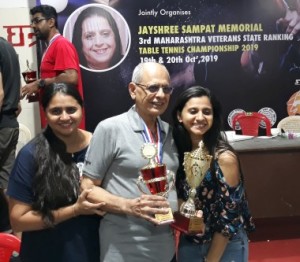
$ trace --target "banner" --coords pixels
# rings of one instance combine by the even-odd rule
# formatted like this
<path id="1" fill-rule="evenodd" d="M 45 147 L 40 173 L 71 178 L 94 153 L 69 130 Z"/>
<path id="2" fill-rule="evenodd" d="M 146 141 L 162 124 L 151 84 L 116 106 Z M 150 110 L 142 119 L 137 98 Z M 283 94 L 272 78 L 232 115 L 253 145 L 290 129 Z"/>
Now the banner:
<path id="1" fill-rule="evenodd" d="M 58 9 L 60 32 L 76 46 L 79 53 L 83 80 L 86 113 L 87 129 L 93 131 L 99 121 L 111 116 L 126 112 L 133 103 L 128 93 L 127 86 L 131 79 L 133 69 L 139 62 L 156 61 L 165 65 L 170 72 L 172 85 L 175 89 L 170 100 L 169 108 L 162 118 L 171 123 L 171 112 L 177 97 L 184 89 L 196 84 L 209 88 L 222 103 L 225 128 L 230 130 L 231 120 L 235 113 L 242 111 L 262 112 L 269 117 L 273 126 L 281 119 L 290 114 L 300 114 L 300 97 L 299 93 L 300 77 L 300 50 L 297 27 L 292 28 L 287 25 L 290 17 L 296 20 L 298 14 L 297 1 L 271 0 L 178 0 L 150 0 L 146 1 L 126 0 L 103 1 L 73 0 L 41 1 Z M 88 15 L 92 10 L 97 17 L 96 13 L 102 12 L 101 25 L 108 27 L 114 34 L 115 43 L 106 42 L 105 50 L 99 47 L 91 53 L 84 44 L 98 41 L 96 33 L 89 29 L 93 19 Z M 97 61 L 97 57 L 110 48 L 116 50 L 109 61 Z M 111 39 L 110 35 L 103 29 L 102 38 Z"/>

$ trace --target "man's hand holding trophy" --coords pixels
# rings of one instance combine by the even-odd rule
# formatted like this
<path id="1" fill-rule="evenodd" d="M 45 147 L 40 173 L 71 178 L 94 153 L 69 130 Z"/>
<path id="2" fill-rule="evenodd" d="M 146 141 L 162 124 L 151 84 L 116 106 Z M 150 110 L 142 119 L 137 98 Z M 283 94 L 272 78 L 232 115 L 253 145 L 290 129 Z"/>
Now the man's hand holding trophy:
<path id="1" fill-rule="evenodd" d="M 22 72 L 22 75 L 24 80 L 26 84 L 29 84 L 35 82 L 37 79 L 37 72 L 31 69 L 30 69 L 29 65 L 29 61 L 27 60 L 26 59 L 27 67 L 26 71 Z M 39 101 L 39 93 L 37 92 L 38 93 L 33 93 L 29 95 L 26 96 L 28 100 L 28 102 L 35 102 Z"/>
<path id="2" fill-rule="evenodd" d="M 194 199 L 196 194 L 196 188 L 200 185 L 204 178 L 206 173 L 210 167 L 212 156 L 208 152 L 203 142 L 204 141 L 200 141 L 198 148 L 191 152 L 185 152 L 184 157 L 184 161 L 183 165 L 186 176 L 186 180 L 189 186 L 190 186 L 189 197 L 187 201 L 182 203 L 180 207 L 180 211 L 174 214 L 175 222 L 171 225 L 178 230 L 187 234 L 203 234 L 205 230 L 204 218 L 203 218 L 201 210 L 196 210 Z"/>
<path id="3" fill-rule="evenodd" d="M 145 143 L 141 149 L 142 156 L 146 159 L 148 159 L 148 164 L 140 169 L 140 175 L 137 181 L 137 185 L 141 193 L 146 194 L 158 195 L 165 197 L 167 197 L 169 191 L 173 188 L 175 181 L 175 176 L 173 172 L 167 169 L 165 164 L 156 162 L 155 159 L 157 155 L 157 149 L 155 143 Z M 171 208 L 169 208 L 169 212 L 166 214 L 155 214 L 155 218 L 158 222 L 160 224 L 172 223 L 174 220 Z M 145 188 L 149 190 L 149 192 L 145 192 Z"/>

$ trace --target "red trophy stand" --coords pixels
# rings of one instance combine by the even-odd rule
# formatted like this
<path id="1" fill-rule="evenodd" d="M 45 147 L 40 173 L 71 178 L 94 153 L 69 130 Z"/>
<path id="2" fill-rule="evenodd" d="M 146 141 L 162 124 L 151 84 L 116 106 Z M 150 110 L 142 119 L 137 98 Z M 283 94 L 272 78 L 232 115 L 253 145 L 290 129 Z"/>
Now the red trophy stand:
<path id="1" fill-rule="evenodd" d="M 23 78 L 26 83 L 27 84 L 31 83 L 37 80 L 37 72 L 33 70 L 30 69 L 28 65 L 28 60 L 27 62 L 27 70 L 23 72 L 22 73 Z M 39 101 L 39 92 L 38 92 L 31 95 L 27 95 L 28 102 L 35 102 Z"/>
<path id="2" fill-rule="evenodd" d="M 151 194 L 155 195 L 166 196 L 173 187 L 174 185 L 175 177 L 174 173 L 168 170 L 167 169 L 165 164 L 160 164 L 155 162 L 154 159 L 157 153 L 157 150 L 155 144 L 149 143 L 145 143 L 142 148 L 142 153 L 143 157 L 149 160 L 149 163 L 140 170 L 141 175 L 139 176 L 137 181 L 137 185 L 139 189 L 143 194 L 148 194 L 143 190 L 143 186 L 149 190 Z M 169 208 L 169 212 L 165 215 L 161 214 L 155 214 L 155 218 L 159 221 L 160 224 L 165 224 L 174 222 L 174 220 L 171 208 Z M 170 185 L 168 182 L 168 174 L 171 178 Z"/>

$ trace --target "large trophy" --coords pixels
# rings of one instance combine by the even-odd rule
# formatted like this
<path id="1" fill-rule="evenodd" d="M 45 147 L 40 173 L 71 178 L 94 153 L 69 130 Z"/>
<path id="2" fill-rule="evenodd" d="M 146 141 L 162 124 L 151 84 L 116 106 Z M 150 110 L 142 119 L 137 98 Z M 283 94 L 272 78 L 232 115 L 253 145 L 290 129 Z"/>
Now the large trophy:
<path id="1" fill-rule="evenodd" d="M 171 171 L 167 170 L 166 165 L 161 163 L 157 163 L 155 160 L 157 153 L 157 149 L 154 143 L 145 143 L 142 147 L 141 152 L 143 157 L 149 160 L 148 164 L 140 169 L 140 175 L 137 181 L 137 185 L 141 193 L 146 194 L 147 189 L 154 195 L 158 195 L 166 197 L 171 189 L 173 188 L 175 181 L 175 174 Z M 169 208 L 169 212 L 166 214 L 155 214 L 155 218 L 159 221 L 160 224 L 172 223 L 174 220 L 171 208 Z"/>
<path id="2" fill-rule="evenodd" d="M 205 230 L 205 225 L 203 219 L 202 212 L 196 209 L 194 201 L 196 193 L 196 189 L 201 183 L 207 171 L 210 167 L 212 156 L 208 154 L 208 151 L 204 144 L 201 140 L 197 149 L 191 152 L 184 152 L 184 169 L 186 176 L 186 180 L 190 187 L 189 193 L 189 197 L 187 201 L 182 203 L 179 212 L 174 212 L 175 222 L 171 225 L 178 230 L 187 234 L 203 234 Z"/>
<path id="3" fill-rule="evenodd" d="M 37 80 L 37 72 L 31 69 L 30 69 L 28 60 L 26 60 L 27 64 L 27 68 L 26 71 L 22 72 L 22 75 L 24 80 L 26 84 L 28 84 Z M 30 95 L 27 96 L 28 102 L 35 102 L 39 100 L 39 94 L 37 93 Z"/>

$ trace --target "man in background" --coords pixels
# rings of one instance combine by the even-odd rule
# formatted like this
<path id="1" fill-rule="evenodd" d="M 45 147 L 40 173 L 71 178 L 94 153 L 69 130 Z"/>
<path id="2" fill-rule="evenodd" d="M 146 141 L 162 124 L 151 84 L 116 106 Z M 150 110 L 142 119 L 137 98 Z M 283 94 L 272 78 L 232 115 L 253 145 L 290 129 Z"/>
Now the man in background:
<path id="1" fill-rule="evenodd" d="M 7 187 L 9 175 L 11 171 L 15 158 L 15 154 L 19 133 L 19 125 L 17 119 L 17 117 L 20 112 L 19 102 L 20 100 L 20 89 L 21 85 L 20 76 L 20 68 L 18 58 L 18 56 L 13 47 L 8 41 L 1 37 L 0 38 L 0 232 L 5 232 L 10 231 L 10 227 L 7 202 L 4 194 Z"/>
<path id="2" fill-rule="evenodd" d="M 67 84 L 71 84 L 77 87 L 81 95 L 83 95 L 81 76 L 79 65 L 79 59 L 75 48 L 72 43 L 71 43 L 58 32 L 57 13 L 54 7 L 47 5 L 41 5 L 33 8 L 29 11 L 32 17 L 31 21 L 31 25 L 38 40 L 46 41 L 47 47 L 42 56 L 40 70 L 40 78 L 34 82 L 26 84 L 22 89 L 22 97 L 39 93 L 42 95 L 44 88 L 47 88 L 47 85 L 54 83 L 62 82 Z M 41 124 L 43 129 L 47 125 L 43 111 L 40 105 Z M 81 128 L 85 129 L 85 117 L 83 117 L 80 127 Z"/>

